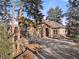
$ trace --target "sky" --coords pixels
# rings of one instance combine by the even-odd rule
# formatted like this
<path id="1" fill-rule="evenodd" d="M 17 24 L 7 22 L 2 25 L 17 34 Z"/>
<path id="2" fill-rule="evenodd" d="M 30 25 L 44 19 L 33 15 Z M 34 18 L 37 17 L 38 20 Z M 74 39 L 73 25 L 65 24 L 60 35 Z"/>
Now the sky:
<path id="1" fill-rule="evenodd" d="M 51 8 L 56 8 L 54 7 L 59 6 L 62 10 L 64 14 L 67 10 L 67 8 L 68 0 L 42 0 L 45 2 L 43 4 L 43 8 L 42 12 L 45 16 L 45 18 L 46 18 L 48 10 Z M 65 17 L 61 19 L 63 19 L 63 23 L 65 26 L 65 20 L 66 18 Z"/>
<path id="2" fill-rule="evenodd" d="M 47 15 L 47 11 L 51 8 L 56 8 L 54 7 L 59 6 L 63 11 L 64 12 L 68 11 L 67 10 L 67 6 L 68 0 L 42 0 L 45 2 L 43 4 L 43 8 L 42 12 L 46 17 Z"/>

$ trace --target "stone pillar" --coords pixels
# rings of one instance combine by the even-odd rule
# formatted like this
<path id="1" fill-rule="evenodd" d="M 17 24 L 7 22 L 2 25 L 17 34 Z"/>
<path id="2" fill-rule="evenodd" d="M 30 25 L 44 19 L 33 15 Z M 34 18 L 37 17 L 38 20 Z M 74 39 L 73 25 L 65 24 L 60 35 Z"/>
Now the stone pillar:
<path id="1" fill-rule="evenodd" d="M 43 28 L 43 38 L 47 37 L 46 36 L 45 28 Z"/>
<path id="2" fill-rule="evenodd" d="M 51 37 L 51 28 L 48 28 L 49 32 L 49 37 Z"/>
<path id="3" fill-rule="evenodd" d="M 53 29 L 51 27 L 50 31 L 51 35 L 51 38 L 53 38 Z"/>

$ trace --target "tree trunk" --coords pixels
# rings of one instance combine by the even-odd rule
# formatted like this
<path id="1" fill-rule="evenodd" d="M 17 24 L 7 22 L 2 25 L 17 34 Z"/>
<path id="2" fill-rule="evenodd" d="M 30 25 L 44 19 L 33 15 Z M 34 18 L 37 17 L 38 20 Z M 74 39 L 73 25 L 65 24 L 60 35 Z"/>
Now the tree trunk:
<path id="1" fill-rule="evenodd" d="M 14 0 L 12 0 L 12 34 L 14 34 Z"/>
<path id="2" fill-rule="evenodd" d="M 0 59 L 3 59 L 2 54 L 0 55 Z"/>
<path id="3" fill-rule="evenodd" d="M 6 5 L 7 1 L 5 0 L 4 0 L 4 34 L 7 32 L 7 21 L 6 16 L 7 18 L 6 11 Z M 5 36 L 6 35 L 4 35 L 4 36 Z"/>
<path id="4" fill-rule="evenodd" d="M 12 52 L 14 58 L 15 52 L 15 47 L 14 36 L 14 0 L 12 0 L 12 17 L 11 24 L 12 22 L 11 26 L 12 36 L 13 34 L 12 38 L 13 46 L 13 54 Z"/>
<path id="5" fill-rule="evenodd" d="M 21 36 L 20 31 L 20 27 L 19 20 L 22 16 L 22 6 L 20 6 L 20 8 L 18 12 L 18 37 L 17 41 L 18 39 L 17 46 L 17 53 L 21 52 L 20 51 L 20 43 L 19 45 L 20 38 L 20 34 Z M 20 0 L 20 2 L 21 2 L 21 1 Z"/>

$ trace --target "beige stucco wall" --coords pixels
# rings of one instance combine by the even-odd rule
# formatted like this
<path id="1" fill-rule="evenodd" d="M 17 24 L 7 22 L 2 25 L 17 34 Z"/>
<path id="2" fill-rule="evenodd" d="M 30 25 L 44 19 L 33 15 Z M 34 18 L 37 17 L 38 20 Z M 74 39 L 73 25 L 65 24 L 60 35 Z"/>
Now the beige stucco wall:
<path id="1" fill-rule="evenodd" d="M 46 37 L 46 30 L 44 29 L 48 28 L 49 30 L 49 37 L 52 38 L 54 37 L 53 30 L 55 30 L 55 29 L 48 26 L 44 24 L 42 25 L 43 31 L 42 30 L 43 34 L 43 37 Z M 61 36 L 59 35 L 66 37 L 66 31 L 65 33 L 66 29 L 64 28 L 58 28 L 58 30 L 57 28 L 58 32 L 57 36 Z"/>
<path id="2" fill-rule="evenodd" d="M 59 30 L 59 34 L 65 37 L 66 37 L 66 29 L 64 28 L 60 28 Z"/>
<path id="3" fill-rule="evenodd" d="M 54 30 L 58 30 L 58 34 L 55 35 L 58 37 L 62 36 L 66 37 L 66 29 L 65 28 L 61 28 L 57 29 L 49 28 L 49 37 L 53 38 L 54 36 L 54 32 L 53 34 Z"/>
<path id="4" fill-rule="evenodd" d="M 53 39 L 54 38 L 59 36 L 59 29 L 53 28 L 52 29 L 52 33 L 51 31 L 52 34 Z M 57 34 L 54 34 L 54 30 L 57 30 Z"/>

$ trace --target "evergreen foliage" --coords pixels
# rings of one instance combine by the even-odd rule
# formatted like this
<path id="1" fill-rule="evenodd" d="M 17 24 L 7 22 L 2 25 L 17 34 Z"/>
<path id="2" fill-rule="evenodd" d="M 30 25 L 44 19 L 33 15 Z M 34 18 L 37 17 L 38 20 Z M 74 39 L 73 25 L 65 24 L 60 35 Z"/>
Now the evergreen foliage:
<path id="1" fill-rule="evenodd" d="M 63 15 L 62 12 L 62 11 L 57 5 L 57 7 L 49 9 L 48 14 L 48 19 L 52 21 L 59 22 L 57 23 L 62 23 L 61 19 Z"/>
<path id="2" fill-rule="evenodd" d="M 79 39 L 79 1 L 77 0 L 69 0 L 69 8 L 67 14 L 67 22 L 68 20 L 67 26 L 68 32 L 68 36 L 74 39 Z"/>
<path id="3" fill-rule="evenodd" d="M 12 45 L 11 38 L 8 38 L 11 36 L 7 33 L 4 34 L 3 26 L 0 24 L 0 59 L 11 59 L 12 54 L 11 56 L 12 50 Z"/>

